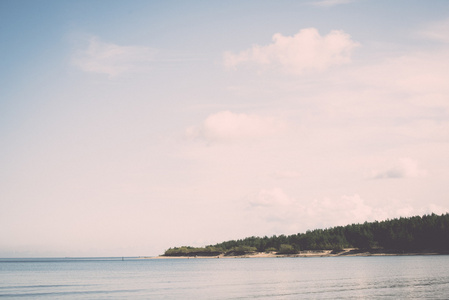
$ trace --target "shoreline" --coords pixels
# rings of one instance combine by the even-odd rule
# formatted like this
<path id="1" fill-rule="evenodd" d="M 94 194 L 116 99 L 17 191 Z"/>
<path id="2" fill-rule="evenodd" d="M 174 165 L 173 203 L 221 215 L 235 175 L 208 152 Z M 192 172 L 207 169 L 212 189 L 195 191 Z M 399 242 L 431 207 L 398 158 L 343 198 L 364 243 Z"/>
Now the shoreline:
<path id="1" fill-rule="evenodd" d="M 427 252 L 411 252 L 397 253 L 385 251 L 383 252 L 378 251 L 372 252 L 368 251 L 364 251 L 354 248 L 346 249 L 338 253 L 332 253 L 332 250 L 315 250 L 301 251 L 296 254 L 277 254 L 274 252 L 258 252 L 241 255 L 231 255 L 227 256 L 223 254 L 218 255 L 214 256 L 167 256 L 161 255 L 153 257 L 142 257 L 142 259 L 214 259 L 221 258 L 225 259 L 234 258 L 297 258 L 320 257 L 344 257 L 351 256 L 349 257 L 360 256 L 366 257 L 369 256 L 405 256 L 428 255 L 446 255 L 449 253 Z"/>

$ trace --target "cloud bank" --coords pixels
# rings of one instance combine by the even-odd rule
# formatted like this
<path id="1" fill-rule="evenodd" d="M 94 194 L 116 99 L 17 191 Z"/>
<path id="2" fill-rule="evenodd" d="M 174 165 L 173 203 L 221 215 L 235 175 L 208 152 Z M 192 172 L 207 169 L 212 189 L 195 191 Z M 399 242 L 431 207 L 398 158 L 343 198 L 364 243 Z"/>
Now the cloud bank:
<path id="1" fill-rule="evenodd" d="M 304 232 L 305 230 L 338 226 L 343 226 L 354 223 L 362 223 L 366 221 L 379 221 L 400 216 L 404 217 L 425 214 L 433 212 L 438 213 L 443 213 L 447 211 L 447 207 L 443 207 L 430 203 L 420 207 L 413 206 L 403 201 L 396 201 L 392 200 L 387 206 L 381 206 L 373 202 L 368 201 L 357 194 L 349 195 L 343 195 L 339 197 L 315 199 L 308 201 L 301 200 L 290 196 L 279 188 L 263 189 L 248 198 L 248 219 L 262 221 L 262 223 L 269 224 L 268 227 L 276 232 L 283 233 L 289 233 Z"/>
<path id="2" fill-rule="evenodd" d="M 274 34 L 272 39 L 273 43 L 265 46 L 255 45 L 251 48 L 236 54 L 227 51 L 224 56 L 224 65 L 229 68 L 234 68 L 244 64 L 273 69 L 280 69 L 289 73 L 301 74 L 307 71 L 322 71 L 334 65 L 342 65 L 350 62 L 352 52 L 360 45 L 356 42 L 354 42 L 348 34 L 340 30 L 334 30 L 325 36 L 321 36 L 317 29 L 313 28 L 301 29 L 295 36 L 284 36 L 279 33 Z"/>

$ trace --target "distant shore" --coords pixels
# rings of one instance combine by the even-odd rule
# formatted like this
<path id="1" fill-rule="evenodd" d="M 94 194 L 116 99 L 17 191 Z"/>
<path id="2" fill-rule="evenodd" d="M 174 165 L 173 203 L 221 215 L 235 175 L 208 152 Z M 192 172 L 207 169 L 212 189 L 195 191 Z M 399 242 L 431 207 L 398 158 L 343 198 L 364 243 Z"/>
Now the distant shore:
<path id="1" fill-rule="evenodd" d="M 379 251 L 380 250 L 372 251 L 367 251 L 361 250 L 354 248 L 348 248 L 336 253 L 331 250 L 315 250 L 301 251 L 296 254 L 278 254 L 275 252 L 258 252 L 250 253 L 242 255 L 226 255 L 222 254 L 214 256 L 166 256 L 162 255 L 154 257 L 141 257 L 144 259 L 193 259 L 197 258 L 204 259 L 213 259 L 222 258 L 226 259 L 231 258 L 274 258 L 297 257 L 329 257 L 352 256 L 400 256 L 423 255 L 436 255 L 447 254 L 449 253 L 427 252 L 403 252 Z"/>

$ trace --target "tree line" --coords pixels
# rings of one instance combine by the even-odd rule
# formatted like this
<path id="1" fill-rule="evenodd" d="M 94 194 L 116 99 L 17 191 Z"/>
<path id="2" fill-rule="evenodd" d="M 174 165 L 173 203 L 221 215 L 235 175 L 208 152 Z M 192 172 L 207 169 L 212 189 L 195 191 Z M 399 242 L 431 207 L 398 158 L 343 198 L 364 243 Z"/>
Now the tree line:
<path id="1" fill-rule="evenodd" d="M 164 256 L 214 256 L 222 254 L 229 255 L 240 255 L 255 252 L 275 252 L 279 254 L 293 254 L 307 250 L 331 250 L 338 252 L 345 248 L 356 248 L 368 251 L 401 252 L 430 252 L 449 253 L 449 213 L 439 215 L 433 214 L 403 218 L 398 218 L 390 220 L 370 222 L 340 226 L 324 229 L 317 229 L 287 236 L 286 235 L 257 237 L 253 236 L 242 239 L 222 242 L 217 244 L 199 248 L 186 246 L 171 248 L 165 251 Z"/>

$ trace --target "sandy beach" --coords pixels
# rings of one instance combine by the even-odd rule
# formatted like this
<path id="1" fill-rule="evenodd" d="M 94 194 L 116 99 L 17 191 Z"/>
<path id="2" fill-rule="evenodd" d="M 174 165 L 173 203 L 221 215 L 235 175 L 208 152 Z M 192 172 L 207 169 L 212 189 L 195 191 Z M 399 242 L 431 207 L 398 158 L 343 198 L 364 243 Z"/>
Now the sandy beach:
<path id="1" fill-rule="evenodd" d="M 437 255 L 442 253 L 427 252 L 425 253 L 396 253 L 376 251 L 374 252 L 366 251 L 362 251 L 358 249 L 354 248 L 348 248 L 338 253 L 332 253 L 332 250 L 317 250 L 301 251 L 296 254 L 276 254 L 276 252 L 259 252 L 248 254 L 236 256 L 231 255 L 227 256 L 223 254 L 216 256 L 164 256 L 162 255 L 154 257 L 141 257 L 144 259 L 214 259 L 221 258 L 225 259 L 236 258 L 274 258 L 297 257 L 327 257 L 350 256 L 391 256 L 414 255 Z"/>

